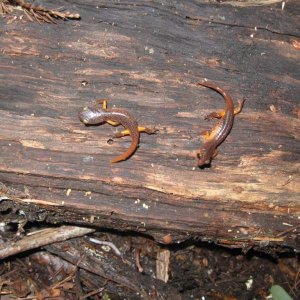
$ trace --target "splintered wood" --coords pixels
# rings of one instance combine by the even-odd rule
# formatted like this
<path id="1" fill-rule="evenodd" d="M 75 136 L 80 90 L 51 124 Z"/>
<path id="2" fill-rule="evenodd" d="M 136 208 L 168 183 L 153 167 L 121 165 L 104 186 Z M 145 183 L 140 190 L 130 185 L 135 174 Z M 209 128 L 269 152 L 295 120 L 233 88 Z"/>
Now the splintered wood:
<path id="1" fill-rule="evenodd" d="M 12 5 L 16 4 L 17 5 L 22 8 L 25 14 L 30 21 L 36 21 L 39 23 L 43 22 L 56 24 L 55 19 L 64 19 L 62 20 L 71 19 L 80 19 L 80 15 L 77 13 L 63 12 L 56 10 L 52 10 L 42 6 L 37 6 L 32 3 L 22 0 L 13 0 L 15 1 L 7 0 L 0 0 L 0 14 L 6 14 L 11 13 L 13 9 Z"/>
<path id="2" fill-rule="evenodd" d="M 167 283 L 169 278 L 170 264 L 170 250 L 161 248 L 157 253 L 156 268 L 156 278 L 163 281 L 163 282 Z"/>

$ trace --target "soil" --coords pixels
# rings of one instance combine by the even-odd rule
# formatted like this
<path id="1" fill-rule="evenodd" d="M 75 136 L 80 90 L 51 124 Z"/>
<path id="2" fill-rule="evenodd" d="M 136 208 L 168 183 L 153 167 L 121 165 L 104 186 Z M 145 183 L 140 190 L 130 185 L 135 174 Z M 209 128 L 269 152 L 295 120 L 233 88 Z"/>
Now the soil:
<path id="1" fill-rule="evenodd" d="M 80 259 L 85 261 L 89 256 L 98 258 L 97 268 L 111 268 L 130 282 L 138 282 L 137 286 L 141 286 L 150 280 L 153 287 L 152 294 L 148 292 L 148 299 L 224 299 L 228 300 L 241 299 L 269 299 L 270 287 L 275 284 L 279 285 L 286 290 L 293 299 L 299 299 L 300 266 L 298 256 L 292 253 L 276 254 L 276 249 L 265 248 L 269 253 L 258 252 L 251 250 L 244 254 L 238 249 L 227 249 L 203 242 L 189 241 L 182 244 L 166 246 L 158 245 L 152 240 L 145 237 L 111 233 L 98 233 L 92 235 L 101 242 L 105 241 L 114 245 L 121 253 L 122 258 L 108 245 L 96 245 L 89 241 L 89 237 L 79 238 L 61 243 L 59 249 L 69 253 L 72 245 L 77 249 L 84 245 Z M 2 262 L 0 266 L 1 299 L 13 299 L 17 298 L 36 299 L 146 299 L 135 288 L 104 278 L 75 265 L 66 260 L 52 246 L 48 246 L 43 249 L 13 257 Z M 156 278 L 157 274 L 157 252 L 170 250 L 170 260 L 167 264 L 168 272 L 168 282 L 164 283 Z M 139 263 L 135 260 L 138 255 Z"/>

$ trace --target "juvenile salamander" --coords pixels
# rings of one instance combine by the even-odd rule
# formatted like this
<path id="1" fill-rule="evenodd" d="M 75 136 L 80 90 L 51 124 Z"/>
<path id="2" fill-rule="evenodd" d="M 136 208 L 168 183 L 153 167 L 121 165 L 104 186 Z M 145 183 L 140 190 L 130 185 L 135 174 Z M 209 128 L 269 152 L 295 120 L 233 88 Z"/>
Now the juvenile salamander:
<path id="1" fill-rule="evenodd" d="M 127 111 L 123 109 L 115 108 L 107 108 L 107 100 L 101 99 L 96 101 L 96 105 L 88 107 L 84 107 L 79 113 L 79 117 L 80 121 L 87 125 L 99 125 L 105 123 L 115 126 L 121 125 L 126 129 L 114 135 L 117 138 L 122 137 L 128 135 L 130 135 L 132 139 L 131 145 L 126 152 L 119 156 L 111 160 L 111 163 L 114 163 L 126 160 L 128 158 L 135 152 L 138 146 L 140 137 L 140 132 L 145 132 L 148 134 L 154 134 L 157 130 L 139 126 L 137 121 L 132 114 Z"/>
<path id="2" fill-rule="evenodd" d="M 240 100 L 237 107 L 235 108 L 231 97 L 228 93 L 218 86 L 212 83 L 208 82 L 199 82 L 198 84 L 209 88 L 216 91 L 223 96 L 225 101 L 226 105 L 225 109 L 220 113 L 214 112 L 208 115 L 205 119 L 209 119 L 216 118 L 221 119 L 213 128 L 209 133 L 209 131 L 205 132 L 204 137 L 205 142 L 202 147 L 198 150 L 197 157 L 198 161 L 197 164 L 199 167 L 210 164 L 211 160 L 215 157 L 217 153 L 216 149 L 226 138 L 229 134 L 232 128 L 234 120 L 234 115 L 239 113 L 242 109 L 245 100 Z"/>

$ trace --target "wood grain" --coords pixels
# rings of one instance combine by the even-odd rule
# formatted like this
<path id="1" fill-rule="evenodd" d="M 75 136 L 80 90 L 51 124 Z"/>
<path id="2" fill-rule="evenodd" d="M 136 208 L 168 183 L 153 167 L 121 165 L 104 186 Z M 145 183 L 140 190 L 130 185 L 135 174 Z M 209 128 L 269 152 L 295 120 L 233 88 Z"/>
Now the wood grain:
<path id="1" fill-rule="evenodd" d="M 28 198 L 14 203 L 0 202 L 2 206 L 18 206 L 29 212 L 26 219 L 87 224 L 92 221 L 94 226 L 143 232 L 162 242 L 165 235 L 171 234 L 173 241 L 195 238 L 238 247 L 260 244 L 262 240 L 299 249 L 300 201 L 299 163 L 300 153 L 299 132 L 300 52 L 292 46 L 291 39 L 300 39 L 299 16 L 300 4 L 291 0 L 282 12 L 280 3 L 263 7 L 237 7 L 193 1 L 126 1 L 77 1 L 52 1 L 55 7 L 64 6 L 80 13 L 82 20 L 78 22 L 60 22 L 56 25 L 41 25 L 23 20 L 8 21 L 11 17 L 1 18 L 0 55 L 0 181 L 7 186 L 28 191 Z M 109 160 L 123 152 L 130 145 L 130 138 L 115 139 L 112 144 L 108 143 L 116 129 L 108 125 L 87 128 L 79 122 L 77 115 L 80 108 L 98 98 L 107 98 L 111 106 L 121 107 L 133 112 L 141 124 L 159 129 L 158 135 L 142 135 L 139 149 L 128 161 L 111 165 Z M 208 122 L 203 119 L 206 114 L 224 107 L 223 97 L 210 90 L 197 86 L 197 82 L 206 78 L 229 90 L 234 100 L 246 99 L 244 110 L 236 118 L 232 132 L 222 145 L 210 168 L 202 169 L 196 168 L 195 153 L 202 143 L 200 133 L 213 127 L 214 121 Z"/>

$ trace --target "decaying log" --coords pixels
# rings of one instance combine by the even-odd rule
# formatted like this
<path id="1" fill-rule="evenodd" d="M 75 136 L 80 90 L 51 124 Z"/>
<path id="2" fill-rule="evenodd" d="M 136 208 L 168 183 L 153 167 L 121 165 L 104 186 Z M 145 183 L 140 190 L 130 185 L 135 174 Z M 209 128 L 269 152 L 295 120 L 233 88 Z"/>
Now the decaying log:
<path id="1" fill-rule="evenodd" d="M 68 8 L 81 14 L 82 20 L 42 25 L 22 19 L 12 20 L 10 15 L 0 19 L 0 95 L 0 180 L 7 188 L 2 188 L 0 206 L 3 221 L 9 222 L 13 219 L 87 225 L 146 233 L 164 244 L 191 238 L 213 241 L 231 247 L 242 247 L 272 245 L 288 246 L 299 250 L 300 203 L 299 190 L 299 124 L 299 64 L 300 52 L 294 45 L 300 39 L 299 16 L 300 4 L 296 0 L 287 2 L 283 10 L 280 3 L 267 6 L 253 7 L 235 7 L 225 4 L 194 1 L 77 1 L 68 2 Z M 117 139 L 108 144 L 116 129 L 106 124 L 98 127 L 86 127 L 78 120 L 77 111 L 97 98 L 108 98 L 109 105 L 129 109 L 142 124 L 159 129 L 157 135 L 141 136 L 140 146 L 132 157 L 125 162 L 111 164 L 110 159 L 122 153 L 130 143 L 130 138 Z M 229 91 L 236 103 L 238 99 L 246 99 L 245 108 L 236 118 L 231 134 L 219 148 L 219 153 L 209 168 L 202 169 L 196 168 L 196 152 L 203 143 L 200 136 L 202 131 L 211 129 L 216 122 L 203 120 L 206 114 L 224 107 L 223 97 L 212 91 L 196 85 L 205 78 L 216 83 Z M 65 6 L 65 1 L 52 1 L 53 7 Z"/>

